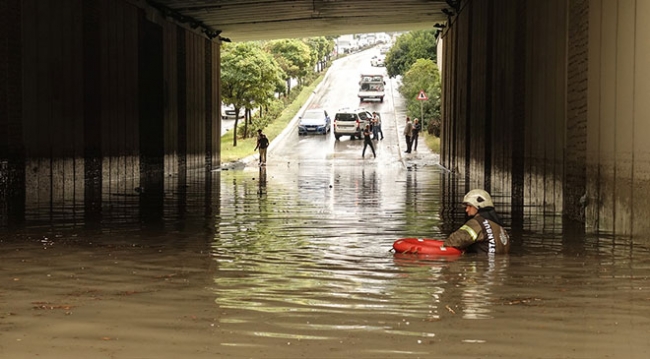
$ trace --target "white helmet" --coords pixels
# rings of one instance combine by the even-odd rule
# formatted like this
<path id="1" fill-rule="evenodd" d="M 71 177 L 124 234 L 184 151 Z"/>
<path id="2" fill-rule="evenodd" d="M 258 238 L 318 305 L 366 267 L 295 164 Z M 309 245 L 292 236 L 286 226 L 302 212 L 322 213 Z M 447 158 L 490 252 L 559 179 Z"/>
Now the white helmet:
<path id="1" fill-rule="evenodd" d="M 474 189 L 469 192 L 464 196 L 463 200 L 463 204 L 470 205 L 478 209 L 489 207 L 494 207 L 491 197 L 489 193 L 483 190 L 479 189 Z"/>

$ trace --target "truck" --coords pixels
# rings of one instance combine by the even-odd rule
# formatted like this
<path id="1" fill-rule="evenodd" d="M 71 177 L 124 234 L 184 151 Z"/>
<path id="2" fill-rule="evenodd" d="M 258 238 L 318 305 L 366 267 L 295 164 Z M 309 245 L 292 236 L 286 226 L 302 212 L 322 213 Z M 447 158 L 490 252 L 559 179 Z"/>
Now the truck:
<path id="1" fill-rule="evenodd" d="M 356 48 L 358 46 L 356 41 L 353 36 L 354 35 L 342 35 L 335 40 L 337 51 L 337 53 L 341 54 L 348 53 L 352 53 Z"/>
<path id="2" fill-rule="evenodd" d="M 385 83 L 383 75 L 379 74 L 362 74 L 359 83 L 359 88 L 358 95 L 360 102 L 362 102 L 367 99 L 377 99 L 382 103 L 385 95 L 384 90 Z"/>

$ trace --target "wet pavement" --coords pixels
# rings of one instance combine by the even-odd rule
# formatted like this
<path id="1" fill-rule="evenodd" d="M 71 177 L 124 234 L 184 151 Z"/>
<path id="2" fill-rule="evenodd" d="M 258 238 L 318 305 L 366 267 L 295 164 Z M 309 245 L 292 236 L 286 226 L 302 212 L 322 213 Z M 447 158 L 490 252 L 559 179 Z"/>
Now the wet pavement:
<path id="1" fill-rule="evenodd" d="M 366 107 L 383 113 L 385 140 L 376 142 L 377 158 L 361 157 L 363 141 L 328 136 L 298 136 L 293 126 L 271 147 L 267 166 L 259 167 L 252 159 L 244 169 L 191 174 L 183 185 L 169 178 L 161 216 L 145 216 L 139 202 L 121 198 L 97 221 L 68 219 L 2 230 L 0 240 L 0 358 L 515 358 L 647 358 L 650 353 L 650 251 L 628 241 L 604 236 L 587 236 L 562 223 L 561 218 L 528 216 L 524 224 L 509 226 L 515 242 L 511 256 L 491 258 L 468 255 L 455 260 L 396 255 L 389 250 L 395 239 L 409 236 L 441 238 L 464 222 L 453 175 L 438 166 L 437 156 L 421 146 L 416 153 L 404 156 L 402 132 L 404 107 L 391 80 L 391 97 L 382 104 L 369 102 Z M 334 114 L 338 107 L 357 105 L 354 86 L 348 85 L 372 55 L 368 51 L 339 60 L 317 95 L 305 107 L 322 107 Z"/>

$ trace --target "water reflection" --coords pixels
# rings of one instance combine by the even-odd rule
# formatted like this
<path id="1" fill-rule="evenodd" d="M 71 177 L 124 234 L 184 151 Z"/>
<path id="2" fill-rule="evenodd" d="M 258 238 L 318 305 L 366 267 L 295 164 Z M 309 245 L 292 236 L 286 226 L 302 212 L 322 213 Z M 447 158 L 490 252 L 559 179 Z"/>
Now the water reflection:
<path id="1" fill-rule="evenodd" d="M 509 262 L 509 258 L 491 255 L 486 258 L 476 258 L 466 270 L 466 275 L 463 281 L 464 285 L 462 299 L 464 305 L 463 312 L 464 319 L 489 319 L 493 318 L 490 307 L 498 300 L 494 296 L 494 291 L 493 287 L 502 283 L 507 279 L 507 269 Z"/>
<path id="2" fill-rule="evenodd" d="M 393 255 L 389 250 L 395 238 L 413 236 L 444 237 L 446 228 L 454 229 L 465 220 L 457 201 L 462 191 L 445 191 L 451 175 L 429 168 L 412 171 L 384 170 L 369 164 L 359 167 L 343 161 L 328 165 L 301 164 L 231 171 L 166 178 L 162 207 L 157 199 L 151 200 L 156 216 L 141 215 L 141 194 L 104 201 L 100 221 L 50 223 L 2 232 L 0 259 L 7 289 L 0 294 L 0 354 L 9 357 L 67 357 L 72 346 L 86 357 L 98 357 L 108 352 L 115 357 L 211 358 L 216 357 L 371 357 L 392 358 L 444 357 L 536 357 L 540 353 L 553 358 L 576 352 L 578 357 L 645 357 L 650 347 L 644 334 L 650 329 L 650 252 L 631 241 L 607 236 L 589 236 L 556 218 L 530 218 L 518 234 L 518 244 L 509 257 L 464 256 L 456 259 Z"/>
<path id="3" fill-rule="evenodd" d="M 266 166 L 259 166 L 258 183 L 258 194 L 260 198 L 264 197 L 265 196 L 267 192 L 266 187 L 267 183 L 267 179 Z"/>

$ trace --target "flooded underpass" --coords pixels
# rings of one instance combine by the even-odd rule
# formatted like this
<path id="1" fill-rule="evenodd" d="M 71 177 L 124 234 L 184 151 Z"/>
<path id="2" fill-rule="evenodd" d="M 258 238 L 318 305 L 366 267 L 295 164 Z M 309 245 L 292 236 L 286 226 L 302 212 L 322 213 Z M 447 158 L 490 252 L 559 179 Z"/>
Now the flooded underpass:
<path id="1" fill-rule="evenodd" d="M 183 215 L 178 215 L 178 202 L 165 210 L 166 216 L 153 224 L 104 218 L 104 224 L 66 223 L 3 230 L 0 264 L 4 278 L 0 295 L 0 353 L 7 358 L 62 357 L 123 358 L 241 357 L 260 358 L 418 358 L 431 357 L 646 358 L 650 347 L 645 336 L 650 328 L 650 255 L 647 250 L 607 237 L 582 237 L 571 247 L 559 226 L 548 231 L 523 229 L 510 256 L 489 258 L 469 255 L 453 260 L 397 256 L 389 250 L 397 237 L 418 236 L 443 237 L 440 199 L 446 172 L 431 165 L 410 170 L 344 161 L 336 165 L 284 164 L 215 173 L 213 185 L 220 190 L 207 209 L 201 196 L 205 184 L 189 184 Z M 454 208 L 456 225 L 462 223 L 461 208 Z"/>
<path id="2" fill-rule="evenodd" d="M 650 353 L 650 250 L 629 240 L 602 235 L 586 235 L 543 209 L 525 208 L 523 220 L 514 224 L 508 212 L 509 194 L 493 193 L 497 210 L 502 214 L 514 242 L 511 255 L 498 257 L 425 258 L 391 253 L 392 243 L 402 237 L 443 238 L 466 221 L 460 203 L 465 188 L 453 174 L 438 166 L 437 156 L 422 148 L 411 154 L 403 154 L 403 105 L 394 93 L 394 86 L 388 86 L 389 95 L 384 103 L 367 103 L 369 109 L 381 111 L 386 138 L 375 142 L 377 158 L 361 157 L 363 141 L 327 136 L 299 136 L 294 132 L 272 145 L 267 166 L 258 167 L 253 160 L 244 169 L 192 173 L 185 177 L 167 176 L 162 198 L 137 188 L 116 195 L 104 194 L 101 212 L 85 213 L 83 200 L 66 207 L 30 207 L 22 220 L 0 229 L 0 357 L 5 358 L 585 358 L 647 358 Z M 307 106 L 335 109 L 356 91 L 335 84 L 352 76 L 342 68 L 333 74 L 319 99 Z M 358 71 L 354 55 L 349 57 L 351 71 Z"/>

